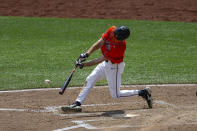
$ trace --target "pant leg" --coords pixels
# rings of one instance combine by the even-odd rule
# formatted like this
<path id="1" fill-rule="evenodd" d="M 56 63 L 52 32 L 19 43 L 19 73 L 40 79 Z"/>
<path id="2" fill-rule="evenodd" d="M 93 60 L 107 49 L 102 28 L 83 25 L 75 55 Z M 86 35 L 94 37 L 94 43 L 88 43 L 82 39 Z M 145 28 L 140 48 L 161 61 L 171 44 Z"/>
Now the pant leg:
<path id="1" fill-rule="evenodd" d="M 105 69 L 105 73 L 107 80 L 111 96 L 114 98 L 127 97 L 131 96 L 138 95 L 139 90 L 120 90 L 121 84 L 121 76 L 124 70 L 125 63 L 123 62 L 119 64 L 113 64 L 110 62 L 105 63 L 107 64 L 106 68 Z"/>
<path id="2" fill-rule="evenodd" d="M 81 103 L 82 104 L 87 96 L 90 90 L 94 85 L 95 87 L 96 82 L 104 78 L 105 78 L 104 66 L 104 62 L 103 62 L 98 65 L 97 66 L 92 72 L 86 79 L 86 83 L 85 86 L 80 93 L 76 100 L 77 101 Z"/>

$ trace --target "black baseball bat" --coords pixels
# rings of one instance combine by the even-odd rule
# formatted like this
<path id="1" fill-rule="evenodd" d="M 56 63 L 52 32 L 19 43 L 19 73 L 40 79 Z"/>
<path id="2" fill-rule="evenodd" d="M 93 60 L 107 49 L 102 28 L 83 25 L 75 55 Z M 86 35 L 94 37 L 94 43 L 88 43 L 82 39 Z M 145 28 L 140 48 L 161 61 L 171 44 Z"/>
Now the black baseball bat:
<path id="1" fill-rule="evenodd" d="M 59 92 L 60 96 L 61 94 L 62 96 L 65 91 L 70 82 L 75 71 L 77 67 L 75 66 L 71 73 L 64 83 L 64 84 Z"/>

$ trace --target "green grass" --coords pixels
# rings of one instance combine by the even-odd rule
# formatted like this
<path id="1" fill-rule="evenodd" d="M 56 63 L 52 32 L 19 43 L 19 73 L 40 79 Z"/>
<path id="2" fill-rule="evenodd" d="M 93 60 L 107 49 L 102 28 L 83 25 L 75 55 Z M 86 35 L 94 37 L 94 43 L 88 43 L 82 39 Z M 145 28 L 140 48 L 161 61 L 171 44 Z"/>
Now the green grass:
<path id="1" fill-rule="evenodd" d="M 132 32 L 130 37 L 127 41 L 127 48 L 125 58 L 126 67 L 122 77 L 122 84 L 145 84 L 178 83 L 197 83 L 197 23 L 171 22 L 136 21 L 130 20 L 114 20 L 92 19 L 73 19 L 51 18 L 30 18 L 8 17 L 0 17 L 0 90 L 20 89 L 29 88 L 42 88 L 47 86 L 43 83 L 45 79 L 49 79 L 53 82 L 48 87 L 61 87 L 65 79 L 70 73 L 79 54 L 87 51 L 90 46 L 101 37 L 101 34 L 112 25 L 126 25 L 130 27 Z M 96 66 L 92 67 L 86 68 L 82 70 L 77 70 L 69 86 L 81 86 L 86 78 Z M 92 59 L 101 55 L 100 51 L 96 51 L 89 59 Z M 107 81 L 100 81 L 98 85 L 105 85 Z"/>

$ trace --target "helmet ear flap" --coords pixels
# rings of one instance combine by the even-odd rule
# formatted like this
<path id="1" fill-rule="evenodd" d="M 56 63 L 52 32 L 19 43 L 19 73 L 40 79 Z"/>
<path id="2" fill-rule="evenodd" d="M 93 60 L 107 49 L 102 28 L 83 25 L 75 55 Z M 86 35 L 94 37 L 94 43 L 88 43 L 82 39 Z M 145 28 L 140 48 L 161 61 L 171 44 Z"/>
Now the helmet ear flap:
<path id="1" fill-rule="evenodd" d="M 127 39 L 130 35 L 130 31 L 128 27 L 124 26 L 119 26 L 121 27 L 118 27 L 115 29 L 114 34 L 117 40 L 123 40 Z"/>

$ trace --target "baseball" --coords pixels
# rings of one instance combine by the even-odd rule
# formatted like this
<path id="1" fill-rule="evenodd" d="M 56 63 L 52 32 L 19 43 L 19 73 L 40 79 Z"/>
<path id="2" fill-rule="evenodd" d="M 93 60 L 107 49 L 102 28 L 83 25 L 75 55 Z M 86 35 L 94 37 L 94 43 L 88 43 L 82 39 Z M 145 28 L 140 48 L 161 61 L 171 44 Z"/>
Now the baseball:
<path id="1" fill-rule="evenodd" d="M 46 79 L 45 82 L 45 84 L 50 84 L 50 80 Z"/>

